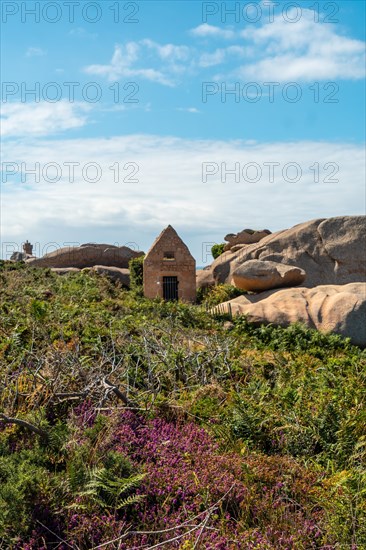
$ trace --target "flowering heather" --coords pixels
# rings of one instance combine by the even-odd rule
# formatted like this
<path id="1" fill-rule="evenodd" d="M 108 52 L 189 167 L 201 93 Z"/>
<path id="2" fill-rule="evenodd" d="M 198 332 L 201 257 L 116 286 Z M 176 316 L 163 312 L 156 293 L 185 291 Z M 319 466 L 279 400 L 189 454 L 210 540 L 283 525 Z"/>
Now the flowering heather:
<path id="1" fill-rule="evenodd" d="M 266 457 L 254 455 L 250 458 L 233 452 L 221 453 L 218 444 L 206 430 L 193 423 L 172 423 L 160 418 L 146 420 L 130 412 L 126 412 L 113 422 L 113 438 L 107 437 L 100 445 L 104 455 L 113 450 L 128 459 L 135 471 L 142 471 L 147 475 L 135 492 L 143 497 L 140 502 L 114 513 L 101 521 L 94 516 L 71 514 L 68 525 L 68 537 L 83 548 L 118 537 L 126 531 L 120 546 L 124 550 L 165 541 L 172 548 L 192 548 L 197 541 L 202 548 L 281 548 L 318 548 L 317 541 L 321 535 L 316 522 L 322 518 L 317 513 L 309 514 L 301 506 L 289 507 L 289 493 L 308 503 L 310 497 L 305 487 L 299 488 L 302 471 L 291 462 L 281 465 L 287 475 L 287 486 L 278 481 L 278 465 L 269 463 Z M 266 471 L 268 487 L 264 486 L 261 479 L 253 487 L 253 480 L 259 467 Z"/>

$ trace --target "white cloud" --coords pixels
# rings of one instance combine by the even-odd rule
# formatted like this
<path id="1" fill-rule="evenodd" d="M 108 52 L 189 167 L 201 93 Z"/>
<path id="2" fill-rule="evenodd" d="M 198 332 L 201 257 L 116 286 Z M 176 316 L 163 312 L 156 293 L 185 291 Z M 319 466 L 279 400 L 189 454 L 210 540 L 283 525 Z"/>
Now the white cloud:
<path id="1" fill-rule="evenodd" d="M 226 233 L 239 231 L 245 227 L 281 229 L 312 218 L 364 213 L 364 147 L 346 143 L 310 142 L 276 143 L 253 143 L 241 141 L 193 140 L 145 135 L 130 135 L 106 139 L 58 140 L 56 148 L 54 141 L 41 140 L 5 141 L 3 149 L 3 160 L 10 162 L 24 162 L 32 168 L 37 161 L 42 165 L 56 161 L 62 168 L 62 179 L 57 183 L 48 183 L 43 177 L 38 184 L 32 183 L 32 175 L 24 185 L 11 180 L 3 184 L 2 203 L 2 242 L 20 242 L 26 238 L 43 243 L 54 241 L 62 244 L 68 240 L 83 242 L 94 240 L 101 242 L 136 242 L 145 250 L 164 226 L 171 222 L 186 238 L 187 242 L 199 261 L 203 241 L 221 241 Z M 233 176 L 228 175 L 226 183 L 222 183 L 220 169 L 222 161 L 230 171 L 239 162 L 241 171 L 249 163 L 258 163 L 263 173 L 258 183 L 241 180 L 236 183 Z M 89 162 L 99 163 L 102 172 L 100 182 L 89 183 L 82 174 L 82 168 Z M 286 181 L 282 174 L 285 164 L 297 162 L 302 170 L 302 177 L 297 183 Z M 216 163 L 219 172 L 202 183 L 202 166 L 204 162 Z M 128 163 L 136 163 L 139 169 L 135 176 L 140 181 L 133 183 L 128 180 L 129 169 L 122 168 Z M 75 169 L 75 181 L 70 183 L 65 162 L 77 162 L 81 165 Z M 338 182 L 326 182 L 325 178 L 331 175 L 332 167 L 324 168 L 327 162 L 339 164 L 339 172 L 333 176 Z M 273 183 L 269 182 L 269 170 L 263 163 L 278 162 Z M 116 184 L 111 167 L 118 161 L 120 167 L 120 182 Z M 313 166 L 318 161 L 320 170 L 320 181 L 316 183 Z"/>
<path id="2" fill-rule="evenodd" d="M 239 77 L 260 80 L 282 81 L 300 80 L 304 81 L 334 79 L 359 79 L 365 77 L 365 45 L 362 41 L 348 38 L 337 33 L 335 25 L 315 22 L 313 10 L 303 9 L 300 21 L 289 23 L 280 15 L 276 16 L 273 22 L 257 27 L 248 27 L 241 33 L 243 38 L 253 46 L 253 55 L 257 58 L 252 62 L 242 66 L 236 71 Z M 296 18 L 296 8 L 288 11 L 288 19 Z"/>
<path id="3" fill-rule="evenodd" d="M 26 57 L 37 57 L 46 55 L 47 52 L 41 48 L 37 47 L 29 47 L 26 52 Z"/>
<path id="4" fill-rule="evenodd" d="M 213 52 L 206 52 L 202 54 L 199 60 L 199 65 L 202 67 L 209 67 L 218 65 L 223 63 L 226 57 L 226 50 L 224 49 L 218 49 Z"/>
<path id="5" fill-rule="evenodd" d="M 75 28 L 70 30 L 68 34 L 75 37 L 80 38 L 89 39 L 93 39 L 93 40 L 98 37 L 98 33 L 92 33 L 88 32 L 85 28 L 81 27 L 77 27 Z"/>
<path id="6" fill-rule="evenodd" d="M 175 83 L 171 73 L 177 73 L 181 70 L 186 70 L 185 63 L 189 54 L 189 48 L 185 46 L 176 46 L 172 44 L 160 45 L 148 39 L 137 42 L 129 42 L 123 45 L 116 45 L 112 58 L 109 64 L 105 65 L 93 65 L 87 66 L 84 70 L 86 73 L 105 77 L 110 81 L 118 80 L 124 77 L 131 78 L 136 78 L 138 77 L 167 86 L 173 87 Z M 164 62 L 164 66 L 160 69 L 152 67 L 140 67 L 141 63 L 155 64 L 154 53 L 159 60 Z"/>
<path id="7" fill-rule="evenodd" d="M 169 44 L 161 45 L 149 39 L 145 39 L 141 41 L 140 40 L 140 44 L 156 52 L 161 59 L 165 61 L 175 62 L 180 61 L 185 61 L 189 59 L 190 53 L 190 48 L 187 46 L 178 46 L 173 44 Z"/>
<path id="8" fill-rule="evenodd" d="M 176 109 L 179 111 L 186 112 L 196 114 L 200 113 L 201 111 L 194 107 L 190 107 L 186 108 L 181 107 Z"/>
<path id="9" fill-rule="evenodd" d="M 280 82 L 349 79 L 359 79 L 365 76 L 365 46 L 363 42 L 342 35 L 337 27 L 328 23 L 314 22 L 314 11 L 302 8 L 300 21 L 288 23 L 282 15 L 276 15 L 273 22 L 255 26 L 247 26 L 243 31 L 235 31 L 230 28 L 221 28 L 205 23 L 189 31 L 193 36 L 232 39 L 237 38 L 238 42 L 227 47 L 213 49 L 205 41 L 199 48 L 185 45 L 161 44 L 147 38 L 136 42 L 132 41 L 116 46 L 110 62 L 106 64 L 92 64 L 84 69 L 86 73 L 104 77 L 111 81 L 123 78 L 140 78 L 174 88 L 184 78 L 197 74 L 201 70 L 220 65 L 225 65 L 225 73 L 222 78 L 239 78 L 246 80 Z M 297 14 L 297 8 L 287 10 L 286 15 L 288 19 L 293 20 Z"/>
<path id="10" fill-rule="evenodd" d="M 223 63 L 227 61 L 229 57 L 234 56 L 245 57 L 246 49 L 240 46 L 233 46 L 235 45 L 224 48 L 217 49 L 213 52 L 203 53 L 200 57 L 198 63 L 199 66 L 204 68 L 218 65 Z"/>
<path id="11" fill-rule="evenodd" d="M 8 103 L 2 106 L 1 111 L 1 137 L 8 137 L 17 136 L 21 137 L 33 135 L 36 136 L 43 136 L 51 134 L 56 134 L 69 129 L 82 127 L 86 124 L 87 120 L 86 112 L 92 109 L 90 105 L 83 103 L 72 103 L 65 100 L 54 103 L 43 102 L 35 103 L 24 103 L 18 102 Z"/>
<path id="12" fill-rule="evenodd" d="M 105 65 L 91 65 L 85 68 L 85 72 L 89 74 L 93 74 L 101 76 L 105 76 L 110 80 L 115 80 L 124 76 L 131 76 L 125 74 L 131 72 L 130 66 L 138 60 L 138 45 L 132 41 L 123 46 L 119 45 L 115 45 L 114 53 L 109 64 Z"/>
<path id="13" fill-rule="evenodd" d="M 190 31 L 192 35 L 200 37 L 210 37 L 219 38 L 230 39 L 235 37 L 235 32 L 230 29 L 223 29 L 219 27 L 210 25 L 206 23 L 203 23 Z"/>

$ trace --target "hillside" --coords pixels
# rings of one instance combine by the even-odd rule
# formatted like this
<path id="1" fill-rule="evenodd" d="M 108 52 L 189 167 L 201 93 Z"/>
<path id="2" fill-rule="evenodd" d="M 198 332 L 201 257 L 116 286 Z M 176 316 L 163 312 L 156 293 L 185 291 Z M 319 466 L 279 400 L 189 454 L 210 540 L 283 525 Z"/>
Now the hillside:
<path id="1" fill-rule="evenodd" d="M 48 269 L 33 268 L 19 263 L 1 262 L 0 269 L 1 298 L 0 357 L 0 547 L 8 549 L 126 549 L 140 548 L 296 550 L 321 549 L 362 549 L 366 547 L 366 409 L 365 404 L 366 353 L 346 340 L 294 325 L 286 329 L 252 326 L 242 317 L 210 316 L 203 307 L 145 299 L 91 270 L 60 276 Z"/>

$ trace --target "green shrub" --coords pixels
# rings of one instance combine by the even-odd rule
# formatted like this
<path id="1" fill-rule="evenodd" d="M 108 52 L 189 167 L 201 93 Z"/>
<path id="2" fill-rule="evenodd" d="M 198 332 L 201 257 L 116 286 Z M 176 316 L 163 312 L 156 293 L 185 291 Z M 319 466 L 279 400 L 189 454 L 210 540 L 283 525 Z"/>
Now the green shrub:
<path id="1" fill-rule="evenodd" d="M 206 297 L 210 292 L 212 289 L 211 287 L 203 286 L 205 287 L 201 287 L 197 288 L 196 295 L 196 301 L 198 304 L 202 304 L 204 301 Z"/>
<path id="2" fill-rule="evenodd" d="M 144 256 L 141 256 L 130 260 L 129 264 L 130 274 L 130 288 L 138 293 L 142 293 L 143 287 L 143 266 Z"/>
<path id="3" fill-rule="evenodd" d="M 25 449 L 18 453 L 8 453 L 7 456 L 0 456 L 0 539 L 4 539 L 10 546 L 12 539 L 27 532 L 32 511 L 35 505 L 40 502 L 42 489 L 46 488 L 48 481 L 48 473 L 42 462 L 42 458 L 37 456 L 35 451 Z"/>
<path id="4" fill-rule="evenodd" d="M 202 300 L 208 307 L 212 307 L 219 304 L 227 301 L 246 293 L 246 291 L 243 291 L 232 285 L 226 284 L 221 284 L 213 287 L 207 290 Z"/>
<path id="5" fill-rule="evenodd" d="M 324 334 L 314 329 L 309 328 L 305 325 L 300 323 L 294 323 L 286 328 L 278 327 L 271 324 L 258 326 L 252 323 L 248 322 L 245 316 L 239 316 L 234 319 L 235 328 L 235 332 L 241 334 L 245 333 L 255 341 L 259 347 L 263 348 L 267 347 L 273 350 L 294 351 L 304 351 L 310 352 L 319 357 L 323 357 L 324 353 L 329 353 L 330 350 L 334 351 L 338 350 L 352 351 L 353 347 L 349 339 L 335 334 Z"/>
<path id="6" fill-rule="evenodd" d="M 214 259 L 218 258 L 224 251 L 224 246 L 225 248 L 226 243 L 223 243 L 219 244 L 214 244 L 211 249 L 211 253 Z"/>

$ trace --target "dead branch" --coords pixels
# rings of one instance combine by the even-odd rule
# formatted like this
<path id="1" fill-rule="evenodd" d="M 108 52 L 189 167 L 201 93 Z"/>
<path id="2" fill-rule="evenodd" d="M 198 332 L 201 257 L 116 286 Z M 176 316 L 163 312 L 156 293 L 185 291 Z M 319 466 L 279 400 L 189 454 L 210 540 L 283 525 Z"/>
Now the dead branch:
<path id="1" fill-rule="evenodd" d="M 44 430 L 24 420 L 8 417 L 4 414 L 0 412 L 0 419 L 9 424 L 14 424 L 23 427 L 28 430 L 31 431 L 44 438 L 47 438 L 48 436 L 47 432 Z"/>
<path id="2" fill-rule="evenodd" d="M 103 384 L 108 390 L 113 391 L 113 392 L 117 397 L 118 398 L 123 401 L 125 405 L 132 409 L 139 409 L 139 405 L 134 402 L 130 400 L 129 399 L 125 393 L 121 391 L 118 387 L 113 384 L 105 377 L 103 380 Z"/>
<path id="3" fill-rule="evenodd" d="M 63 400 L 72 399 L 82 398 L 86 397 L 87 393 L 88 392 L 62 392 L 60 393 L 56 393 L 54 394 L 55 396 L 56 397 Z"/>

